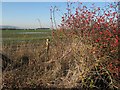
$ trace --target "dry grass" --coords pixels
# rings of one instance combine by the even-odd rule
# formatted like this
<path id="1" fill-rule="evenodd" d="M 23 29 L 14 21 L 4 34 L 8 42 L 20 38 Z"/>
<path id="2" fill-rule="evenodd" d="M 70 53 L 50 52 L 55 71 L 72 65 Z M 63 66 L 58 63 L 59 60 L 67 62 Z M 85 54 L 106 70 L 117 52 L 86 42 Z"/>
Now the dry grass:
<path id="1" fill-rule="evenodd" d="M 3 72 L 3 87 L 10 87 L 8 88 L 18 87 L 20 88 L 27 87 L 31 88 L 36 87 L 45 87 L 50 88 L 48 87 L 65 88 L 93 88 L 96 83 L 94 82 L 95 83 L 92 82 L 94 78 L 93 79 L 94 75 L 90 72 L 96 72 L 93 68 L 98 66 L 100 62 L 100 60 L 96 57 L 95 52 L 96 54 L 95 47 L 91 43 L 87 42 L 82 43 L 82 39 L 84 39 L 85 38 L 75 37 L 70 37 L 72 38 L 61 40 L 59 40 L 59 43 L 55 43 L 54 41 L 49 43 L 49 50 L 50 51 L 46 52 L 45 48 L 45 43 L 43 43 L 39 45 L 39 43 L 34 44 L 28 43 L 27 45 L 27 43 L 15 46 L 3 46 L 3 53 L 7 55 L 13 62 L 13 63 L 8 65 L 7 67 Z M 23 64 L 21 63 L 25 60 L 20 59 L 25 56 L 28 57 L 29 61 L 28 64 Z M 66 42 L 69 41 L 68 43 Z"/>
<path id="2" fill-rule="evenodd" d="M 79 88 L 86 89 L 109 90 L 120 89 L 120 81 L 119 70 L 120 64 L 117 49 L 118 51 L 119 42 L 118 44 L 119 39 L 118 34 L 119 30 L 118 25 L 118 20 L 117 7 L 116 3 L 108 5 L 105 9 L 98 7 L 93 8 L 93 10 L 89 9 L 85 6 L 78 2 L 79 6 L 74 9 L 76 9 L 74 14 L 72 14 L 72 2 L 67 2 L 67 9 L 68 14 L 63 15 L 61 23 L 58 30 L 53 30 L 52 37 L 53 37 L 51 41 L 47 40 L 47 42 L 29 43 L 23 43 L 16 45 L 7 45 L 9 46 L 3 45 L 2 51 L 4 58 L 2 56 L 3 66 L 3 87 L 14 88 L 18 87 L 20 88 L 27 87 L 31 88 L 38 87 L 44 87 L 49 88 L 53 87 L 58 88 L 76 88 L 81 89 Z M 55 8 L 50 9 L 51 13 L 51 22 L 56 25 L 55 20 L 55 16 L 56 6 Z M 112 13 L 108 8 L 114 9 Z M 97 12 L 99 14 L 96 16 Z"/>

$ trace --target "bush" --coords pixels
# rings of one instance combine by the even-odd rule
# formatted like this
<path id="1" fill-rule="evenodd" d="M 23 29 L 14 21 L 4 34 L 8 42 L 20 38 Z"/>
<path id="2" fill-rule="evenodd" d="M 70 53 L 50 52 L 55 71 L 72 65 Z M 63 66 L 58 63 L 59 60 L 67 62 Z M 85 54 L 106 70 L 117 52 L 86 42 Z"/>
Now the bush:
<path id="1" fill-rule="evenodd" d="M 116 88 L 120 87 L 118 83 L 120 82 L 118 79 L 120 79 L 119 76 L 119 69 L 120 67 L 118 49 L 119 43 L 120 37 L 119 39 L 120 30 L 118 26 L 119 21 L 118 19 L 119 15 L 118 10 L 118 4 L 120 3 L 113 3 L 109 4 L 104 9 L 99 7 L 95 7 L 93 3 L 92 5 L 92 9 L 85 6 L 81 3 L 78 2 L 78 6 L 76 9 L 75 13 L 71 13 L 73 12 L 71 7 L 75 3 L 67 2 L 67 11 L 62 18 L 62 21 L 60 26 L 59 24 L 59 29 L 55 32 L 54 30 L 53 32 L 53 36 L 56 42 L 59 43 L 58 46 L 65 40 L 67 40 L 63 43 L 69 44 L 67 43 L 72 44 L 75 40 L 77 37 L 77 42 L 75 42 L 75 45 L 78 45 L 82 43 L 82 45 L 86 46 L 89 46 L 85 48 L 91 47 L 91 49 L 84 49 L 85 51 L 83 52 L 89 52 L 90 50 L 90 53 L 83 53 L 85 54 L 83 58 L 84 58 L 83 63 L 84 61 L 85 66 L 81 66 L 85 68 L 85 70 L 91 71 L 89 72 L 85 71 L 87 74 L 88 75 L 84 74 L 85 76 L 81 86 L 79 87 L 83 86 L 89 88 L 95 88 L 93 87 L 100 88 Z M 78 57 L 82 57 L 80 56 L 76 56 L 74 57 L 80 60 L 79 61 L 83 60 Z M 92 61 L 93 65 L 86 64 L 89 63 L 91 63 Z M 69 49 L 73 49 L 72 45 Z M 54 18 L 54 13 L 52 18 L 51 16 L 51 19 Z M 87 63 L 86 63 L 86 60 L 88 60 Z M 74 47 L 77 48 L 77 46 Z M 79 51 L 79 49 L 76 50 Z M 92 57 L 92 58 L 89 57 L 93 56 Z M 88 57 L 88 59 L 85 58 Z M 80 54 L 81 56 L 81 51 Z"/>
<path id="2" fill-rule="evenodd" d="M 47 40 L 48 44 L 47 42 L 47 49 L 44 42 L 42 45 L 32 43 L 24 44 L 14 46 L 8 46 L 10 47 L 3 46 L 3 51 L 8 54 L 8 52 L 11 60 L 12 58 L 13 64 L 7 67 L 3 73 L 3 87 L 11 88 L 18 87 L 16 88 L 30 87 L 34 88 L 39 87 L 45 87 L 49 88 L 53 87 L 60 88 L 73 88 L 94 89 L 98 89 L 102 90 L 107 89 L 118 89 L 120 88 L 119 73 L 120 64 L 118 54 L 119 39 L 119 35 L 120 31 L 118 27 L 118 18 L 117 7 L 118 7 L 117 3 L 115 3 L 109 4 L 107 8 L 103 9 L 96 7 L 92 9 L 90 9 L 78 2 L 78 6 L 79 5 L 76 9 L 75 13 L 72 13 L 72 8 L 69 7 L 71 7 L 73 3 L 69 2 L 67 4 L 67 13 L 62 17 L 62 21 L 58 28 L 52 32 L 53 37 L 51 41 Z M 23 57 L 26 56 L 29 61 L 28 63 L 23 65 L 18 68 L 13 69 L 14 65 L 20 64 L 21 66 L 21 58 Z M 55 23 L 55 18 L 53 13 L 55 13 L 56 7 L 52 9 L 51 10 L 51 21 Z"/>

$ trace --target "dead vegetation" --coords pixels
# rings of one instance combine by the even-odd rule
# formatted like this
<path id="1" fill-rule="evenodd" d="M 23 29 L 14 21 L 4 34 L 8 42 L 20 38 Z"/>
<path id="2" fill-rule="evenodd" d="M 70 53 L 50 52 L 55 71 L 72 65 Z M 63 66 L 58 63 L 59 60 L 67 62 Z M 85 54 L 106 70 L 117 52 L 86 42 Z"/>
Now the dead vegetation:
<path id="1" fill-rule="evenodd" d="M 27 87 L 31 88 L 38 87 L 44 87 L 49 88 L 53 87 L 58 88 L 99 88 L 103 87 L 104 88 L 108 87 L 109 89 L 109 84 L 107 83 L 113 83 L 109 77 L 107 77 L 108 73 L 104 70 L 100 71 L 94 69 L 98 69 L 101 62 L 100 61 L 96 56 L 95 53 L 97 54 L 94 46 L 88 42 L 84 42 L 83 44 L 82 39 L 84 38 L 77 37 L 75 36 L 73 40 L 73 37 L 65 40 L 59 40 L 59 43 L 57 43 L 50 41 L 49 46 L 49 50 L 50 51 L 46 52 L 46 44 L 44 43 L 40 45 L 36 43 L 32 44 L 28 43 L 29 44 L 22 44 L 18 46 L 19 45 L 12 47 L 14 46 L 3 46 L 3 53 L 6 53 L 7 55 L 13 62 L 6 67 L 3 72 L 3 87 L 12 88 L 22 88 Z M 106 78 L 108 81 L 106 82 L 104 77 L 98 79 L 100 79 L 100 81 L 96 79 L 94 83 L 93 80 L 97 77 L 95 76 L 101 77 L 101 72 L 105 72 L 102 74 L 106 74 Z M 97 87 L 97 83 L 99 83 L 98 85 L 102 85 L 104 86 L 98 86 Z M 66 43 L 68 39 L 69 43 Z"/>
<path id="2" fill-rule="evenodd" d="M 7 67 L 4 69 L 3 74 L 3 87 L 10 88 L 22 88 L 26 87 L 33 88 L 43 87 L 50 88 L 76 88 L 80 89 L 80 88 L 88 90 L 90 89 L 101 90 L 116 90 L 120 88 L 120 80 L 119 69 L 120 65 L 119 60 L 118 47 L 120 44 L 117 42 L 120 40 L 118 36 L 119 31 L 117 21 L 118 15 L 116 10 L 117 6 L 116 3 L 112 4 L 107 8 L 114 8 L 114 12 L 112 12 L 108 9 L 104 10 L 99 7 L 96 9 L 91 10 L 86 7 L 81 4 L 83 3 L 79 3 L 79 4 L 84 7 L 80 8 L 78 5 L 78 8 L 76 8 L 75 14 L 71 14 L 71 7 L 72 3 L 68 2 L 67 5 L 68 10 L 68 15 L 66 15 L 62 17 L 62 21 L 59 29 L 57 30 L 53 30 L 52 34 L 52 38 L 50 42 L 47 38 L 47 41 L 40 44 L 40 42 L 36 43 L 22 43 L 18 45 L 8 45 L 10 46 L 3 45 L 3 48 L 2 53 L 6 55 L 11 61 L 12 59 L 12 63 L 7 64 Z M 55 24 L 55 19 L 54 12 L 55 8 L 53 8 L 53 11 L 51 8 L 51 20 Z M 97 15 L 97 17 L 96 18 L 96 13 L 100 14 L 100 11 L 102 16 Z M 90 22 L 94 21 L 94 23 L 93 24 Z"/>

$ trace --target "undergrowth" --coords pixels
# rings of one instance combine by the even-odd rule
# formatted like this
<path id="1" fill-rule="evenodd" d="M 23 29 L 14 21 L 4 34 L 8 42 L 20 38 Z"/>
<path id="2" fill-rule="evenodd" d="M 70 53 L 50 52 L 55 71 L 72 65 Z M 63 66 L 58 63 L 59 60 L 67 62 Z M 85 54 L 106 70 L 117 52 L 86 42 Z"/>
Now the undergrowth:
<path id="1" fill-rule="evenodd" d="M 119 42 L 118 44 L 119 39 L 119 35 L 120 31 L 118 25 L 119 22 L 118 19 L 119 14 L 117 13 L 118 3 L 113 3 L 108 5 L 106 8 L 102 9 L 99 7 L 95 7 L 93 3 L 92 7 L 94 8 L 90 9 L 88 8 L 81 3 L 78 2 L 78 6 L 79 5 L 76 9 L 75 13 L 72 13 L 72 8 L 71 8 L 73 3 L 69 2 L 67 2 L 67 13 L 62 17 L 62 21 L 61 24 L 57 30 L 53 30 L 52 35 L 53 35 L 51 41 L 47 40 L 47 44 L 43 43 L 42 44 L 41 46 L 38 42 L 38 44 L 34 44 L 30 43 L 16 46 L 3 46 L 3 54 L 7 54 L 7 56 L 11 59 L 12 63 L 7 65 L 3 72 L 3 87 L 8 87 L 10 88 L 17 87 L 21 88 L 26 87 L 44 87 L 51 88 L 49 87 L 62 88 L 72 88 L 93 89 L 97 89 L 101 90 L 110 89 L 118 89 L 120 88 L 119 73 L 119 69 L 120 67 L 118 50 Z M 55 19 L 54 14 L 57 9 L 53 8 L 55 9 L 50 9 L 51 13 L 51 21 L 56 25 L 54 21 L 55 21 Z M 26 60 L 22 57 L 27 57 L 27 63 L 23 64 Z"/>

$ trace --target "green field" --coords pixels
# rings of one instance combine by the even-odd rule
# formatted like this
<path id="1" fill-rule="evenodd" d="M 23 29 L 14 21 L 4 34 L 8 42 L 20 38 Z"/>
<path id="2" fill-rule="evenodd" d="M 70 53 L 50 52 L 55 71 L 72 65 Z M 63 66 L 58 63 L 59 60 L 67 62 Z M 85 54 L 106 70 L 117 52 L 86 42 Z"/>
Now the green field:
<path id="1" fill-rule="evenodd" d="M 18 42 L 16 43 L 23 42 L 25 41 L 25 42 L 29 41 L 34 42 L 41 40 L 43 40 L 47 38 L 51 38 L 51 30 L 47 29 L 49 30 L 3 30 L 2 33 L 2 41 L 4 44 L 9 43 L 14 43 Z"/>

